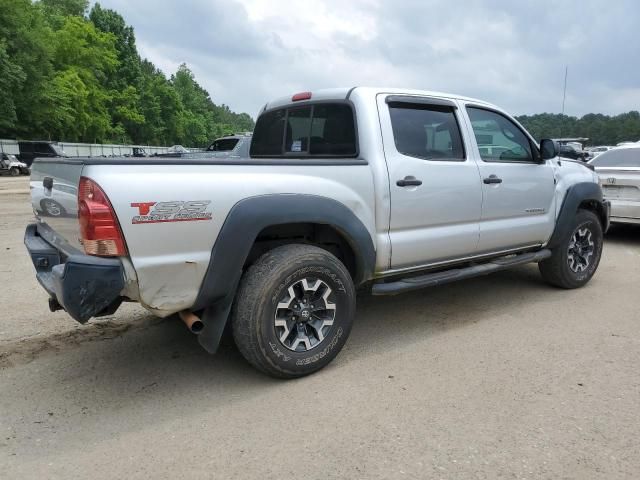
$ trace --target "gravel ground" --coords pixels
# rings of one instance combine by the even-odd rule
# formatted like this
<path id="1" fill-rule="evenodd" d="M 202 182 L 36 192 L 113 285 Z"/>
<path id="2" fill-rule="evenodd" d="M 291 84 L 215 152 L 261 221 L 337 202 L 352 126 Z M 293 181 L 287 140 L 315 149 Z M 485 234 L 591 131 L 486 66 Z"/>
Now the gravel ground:
<path id="1" fill-rule="evenodd" d="M 600 271 L 587 287 L 569 292 L 543 285 L 534 265 L 446 286 L 390 298 L 360 297 L 356 323 L 346 348 L 328 368 L 307 378 L 287 382 L 270 379 L 252 370 L 231 346 L 211 357 L 201 350 L 194 338 L 175 317 L 159 321 L 135 305 L 126 305 L 113 316 L 81 326 L 61 312 L 51 314 L 22 243 L 24 227 L 33 218 L 28 199 L 28 178 L 0 178 L 0 246 L 3 256 L 0 272 L 4 304 L 0 324 L 0 464 L 3 478 L 240 478 L 352 478 L 607 479 L 640 478 L 640 227 L 616 227 L 608 235 Z"/>

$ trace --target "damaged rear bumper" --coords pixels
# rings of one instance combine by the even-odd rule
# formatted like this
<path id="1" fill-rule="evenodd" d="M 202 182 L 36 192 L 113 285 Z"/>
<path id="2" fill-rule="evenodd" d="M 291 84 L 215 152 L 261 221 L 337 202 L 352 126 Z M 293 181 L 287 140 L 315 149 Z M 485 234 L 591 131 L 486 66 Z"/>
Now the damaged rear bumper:
<path id="1" fill-rule="evenodd" d="M 26 229 L 24 242 L 36 270 L 36 278 L 51 297 L 50 304 L 53 311 L 58 304 L 72 317 L 82 324 L 92 317 L 114 313 L 122 302 L 121 293 L 125 285 L 124 269 L 120 260 L 116 258 L 105 258 L 73 253 L 69 254 L 55 247 L 38 234 L 37 224 L 29 224 Z"/>

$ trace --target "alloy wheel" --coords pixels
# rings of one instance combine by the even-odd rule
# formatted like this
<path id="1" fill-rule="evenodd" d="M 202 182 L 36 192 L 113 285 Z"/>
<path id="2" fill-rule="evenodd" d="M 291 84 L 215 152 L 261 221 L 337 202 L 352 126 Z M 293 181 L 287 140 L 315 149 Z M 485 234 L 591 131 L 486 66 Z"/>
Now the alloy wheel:
<path id="1" fill-rule="evenodd" d="M 595 244 L 592 238 L 592 231 L 587 227 L 580 226 L 576 229 L 571 238 L 568 249 L 567 259 L 569 267 L 574 273 L 582 273 L 590 266 L 595 250 Z"/>
<path id="2" fill-rule="evenodd" d="M 304 278 L 296 281 L 287 288 L 286 292 L 277 305 L 274 317 L 274 325 L 277 336 L 284 347 L 295 352 L 306 352 L 318 346 L 326 338 L 334 323 L 336 312 L 336 304 L 329 300 L 332 294 L 332 289 L 323 281 L 317 278 Z"/>

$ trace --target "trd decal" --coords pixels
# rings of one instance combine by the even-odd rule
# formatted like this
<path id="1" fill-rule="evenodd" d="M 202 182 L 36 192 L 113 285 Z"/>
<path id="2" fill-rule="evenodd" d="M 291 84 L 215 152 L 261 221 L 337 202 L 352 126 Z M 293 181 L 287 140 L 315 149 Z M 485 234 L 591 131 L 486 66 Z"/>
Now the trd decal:
<path id="1" fill-rule="evenodd" d="M 159 223 L 189 221 L 208 220 L 212 220 L 212 212 L 207 210 L 211 201 L 206 200 L 202 201 L 180 201 L 158 202 L 143 202 L 131 203 L 131 207 L 137 208 L 139 213 L 132 218 L 132 224 L 151 223 Z"/>

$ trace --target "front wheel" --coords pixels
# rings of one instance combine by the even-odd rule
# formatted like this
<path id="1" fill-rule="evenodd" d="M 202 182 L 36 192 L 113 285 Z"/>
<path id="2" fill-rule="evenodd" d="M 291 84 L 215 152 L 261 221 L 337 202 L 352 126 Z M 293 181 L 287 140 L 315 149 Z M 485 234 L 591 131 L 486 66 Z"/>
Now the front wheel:
<path id="1" fill-rule="evenodd" d="M 324 367 L 335 358 L 345 344 L 350 332 L 355 312 L 355 290 L 349 273 L 343 264 L 332 254 L 318 247 L 307 245 L 292 244 L 276 248 L 266 253 L 246 271 L 237 292 L 231 318 L 234 339 L 239 350 L 249 363 L 258 369 L 270 375 L 281 378 L 294 378 L 310 374 Z"/>
<path id="2" fill-rule="evenodd" d="M 582 287 L 593 277 L 599 264 L 603 246 L 603 235 L 602 226 L 598 218 L 593 212 L 585 210 L 579 210 L 568 233 L 554 249 L 551 257 L 539 263 L 539 269 L 545 281 L 555 286 L 568 289 Z"/>
<path id="3" fill-rule="evenodd" d="M 16 167 L 12 167 L 10 170 L 10 175 L 12 176 L 16 176 L 20 175 L 20 170 Z"/>

